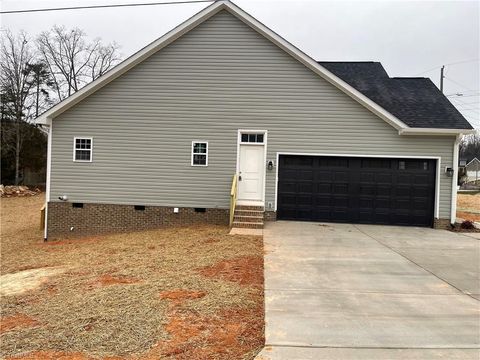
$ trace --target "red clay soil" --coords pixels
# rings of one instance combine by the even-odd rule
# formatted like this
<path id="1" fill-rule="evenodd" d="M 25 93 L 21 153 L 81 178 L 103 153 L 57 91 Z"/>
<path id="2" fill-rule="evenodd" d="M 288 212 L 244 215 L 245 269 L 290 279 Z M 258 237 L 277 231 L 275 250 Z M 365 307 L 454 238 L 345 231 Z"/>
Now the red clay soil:
<path id="1" fill-rule="evenodd" d="M 123 276 L 114 276 L 106 274 L 98 277 L 90 284 L 94 285 L 107 286 L 111 285 L 122 284 L 129 284 L 138 283 L 139 281 L 140 280 L 134 278 Z"/>
<path id="2" fill-rule="evenodd" d="M 467 212 L 461 211 L 457 211 L 457 217 L 458 217 L 465 220 L 476 221 L 480 221 L 480 214 Z"/>
<path id="3" fill-rule="evenodd" d="M 180 303 L 186 300 L 189 300 L 203 298 L 206 294 L 205 292 L 201 291 L 192 291 L 179 289 L 175 289 L 177 290 L 164 291 L 160 293 L 160 298 L 163 299 L 167 299 L 172 301 L 175 305 Z"/>
<path id="4" fill-rule="evenodd" d="M 255 309 L 233 309 L 221 312 L 215 316 L 210 317 L 202 316 L 193 312 L 183 312 L 172 310 L 169 323 L 165 326 L 171 337 L 169 340 L 159 343 L 141 359 L 149 360 L 172 357 L 176 359 L 202 360 L 213 359 L 235 359 L 240 358 L 249 352 L 261 347 L 264 342 L 263 338 L 259 338 L 258 334 L 263 332 L 263 308 L 259 307 Z"/>
<path id="5" fill-rule="evenodd" d="M 0 319 L 0 335 L 11 330 L 22 327 L 31 327 L 37 325 L 38 323 L 36 320 L 24 314 L 19 313 L 11 316 Z"/>
<path id="6" fill-rule="evenodd" d="M 241 285 L 249 285 L 255 287 L 261 287 L 263 284 L 263 260 L 261 257 L 249 256 L 244 256 L 222 261 L 212 266 L 203 268 L 198 270 L 204 276 L 212 278 L 220 278 L 224 280 L 235 282 Z"/>

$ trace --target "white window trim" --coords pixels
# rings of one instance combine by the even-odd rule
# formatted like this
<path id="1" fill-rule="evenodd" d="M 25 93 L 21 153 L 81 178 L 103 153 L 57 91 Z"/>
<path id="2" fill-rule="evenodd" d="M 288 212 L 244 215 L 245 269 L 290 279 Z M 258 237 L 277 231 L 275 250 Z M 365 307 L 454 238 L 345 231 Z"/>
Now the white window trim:
<path id="1" fill-rule="evenodd" d="M 73 140 L 73 162 L 81 162 L 88 163 L 93 161 L 93 137 L 80 136 L 76 136 Z M 90 153 L 90 160 L 76 160 L 76 140 L 78 139 L 85 139 L 90 140 L 91 144 Z M 77 149 L 80 150 L 87 150 L 85 149 Z"/>
<path id="2" fill-rule="evenodd" d="M 250 130 L 245 130 L 247 131 L 241 130 L 239 136 L 239 143 L 242 145 L 264 145 L 266 142 L 266 135 L 267 131 L 265 130 L 256 131 Z M 264 135 L 263 142 L 243 142 L 242 139 L 241 139 L 244 134 L 248 135 L 251 134 L 260 134 Z"/>
<path id="3" fill-rule="evenodd" d="M 209 152 L 209 145 L 208 141 L 202 140 L 193 140 L 191 146 L 191 166 L 194 167 L 206 167 L 208 166 Z M 202 153 L 194 153 L 194 145 L 197 143 L 202 143 L 206 144 L 206 154 L 205 152 L 206 158 L 206 162 L 204 165 L 200 164 L 194 164 L 194 155 L 205 155 Z"/>

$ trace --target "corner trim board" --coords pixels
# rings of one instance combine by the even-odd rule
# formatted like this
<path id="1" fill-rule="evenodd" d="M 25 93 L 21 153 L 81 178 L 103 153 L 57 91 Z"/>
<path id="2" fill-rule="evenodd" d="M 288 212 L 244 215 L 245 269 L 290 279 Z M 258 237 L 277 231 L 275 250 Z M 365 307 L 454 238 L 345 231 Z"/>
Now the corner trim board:
<path id="1" fill-rule="evenodd" d="M 51 121 L 49 121 L 48 127 L 47 150 L 47 163 L 46 182 L 46 186 L 45 203 L 46 201 L 45 213 L 44 240 L 46 240 L 48 236 L 48 206 L 50 199 L 50 193 L 51 171 L 51 161 L 52 143 L 53 129 L 53 125 Z"/>
<path id="2" fill-rule="evenodd" d="M 452 178 L 452 186 L 451 207 L 450 222 L 452 225 L 455 224 L 456 220 L 457 198 L 457 189 L 458 173 L 459 151 L 459 146 L 462 136 L 458 135 L 455 140 L 453 146 L 453 166 L 454 172 Z"/>

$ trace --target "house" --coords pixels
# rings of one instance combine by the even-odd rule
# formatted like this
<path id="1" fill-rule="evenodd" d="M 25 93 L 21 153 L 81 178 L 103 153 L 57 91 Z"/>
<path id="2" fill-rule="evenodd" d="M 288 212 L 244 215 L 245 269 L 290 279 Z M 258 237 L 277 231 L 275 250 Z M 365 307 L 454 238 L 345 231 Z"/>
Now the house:
<path id="1" fill-rule="evenodd" d="M 423 226 L 445 226 L 455 221 L 456 175 L 458 167 L 458 145 L 462 134 L 473 133 L 472 127 L 427 78 L 390 78 L 380 64 L 375 62 L 317 62 L 231 2 L 219 0 L 141 50 L 95 81 L 40 116 L 38 122 L 49 127 L 47 202 L 45 237 L 62 236 L 69 233 L 96 233 L 150 228 L 172 224 L 212 223 L 227 224 L 235 208 L 235 226 L 262 227 L 263 221 L 279 219 Z"/>
<path id="2" fill-rule="evenodd" d="M 480 180 L 480 160 L 476 157 L 466 164 L 465 168 L 466 170 L 467 182 L 471 182 Z"/>

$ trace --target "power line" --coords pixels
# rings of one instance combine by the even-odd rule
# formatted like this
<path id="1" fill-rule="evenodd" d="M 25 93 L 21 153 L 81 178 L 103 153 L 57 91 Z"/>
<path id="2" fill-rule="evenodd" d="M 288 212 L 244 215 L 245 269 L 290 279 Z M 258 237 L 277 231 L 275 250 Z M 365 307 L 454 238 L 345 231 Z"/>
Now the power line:
<path id="1" fill-rule="evenodd" d="M 454 83 L 459 86 L 463 88 L 472 92 L 475 92 L 479 90 L 474 90 L 470 89 L 458 82 L 452 79 L 446 77 L 444 78 L 448 80 L 453 83 Z"/>
<path id="2" fill-rule="evenodd" d="M 213 2 L 217 0 L 184 0 L 182 1 L 172 1 L 149 3 L 135 3 L 121 4 L 99 5 L 84 6 L 70 7 L 50 8 L 30 9 L 18 10 L 14 10 L 0 11 L 0 14 L 5 14 L 28 13 L 36 12 L 59 11 L 70 10 L 89 9 L 108 8 L 125 7 L 129 7 L 161 5 L 183 4 L 198 3 L 202 3 Z"/>
<path id="3" fill-rule="evenodd" d="M 459 103 L 454 103 L 454 105 L 457 109 L 462 110 L 469 110 L 461 107 L 467 106 L 471 106 L 471 104 L 469 103 L 464 102 L 458 99 L 453 99 L 455 100 Z M 477 106 L 476 108 L 478 108 Z"/>
<path id="4" fill-rule="evenodd" d="M 436 66 L 432 68 L 414 75 L 412 76 L 417 76 L 431 71 L 440 69 L 443 66 L 448 66 L 461 64 L 475 62 L 479 62 L 480 60 L 480 59 L 472 59 L 470 60 L 459 61 L 457 62 L 447 63 L 442 65 Z"/>

